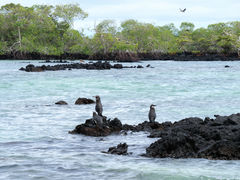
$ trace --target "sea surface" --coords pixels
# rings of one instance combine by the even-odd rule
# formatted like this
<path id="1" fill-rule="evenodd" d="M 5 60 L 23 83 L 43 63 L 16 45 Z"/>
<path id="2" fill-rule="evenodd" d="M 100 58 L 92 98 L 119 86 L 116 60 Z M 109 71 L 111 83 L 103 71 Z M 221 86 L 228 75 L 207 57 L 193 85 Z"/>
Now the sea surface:
<path id="1" fill-rule="evenodd" d="M 38 61 L 0 61 L 0 179 L 7 180 L 110 180 L 128 179 L 133 180 L 190 180 L 199 179 L 204 180 L 227 179 L 240 179 L 240 161 L 232 161 L 197 159 L 174 159 L 166 158 L 162 159 L 146 158 L 141 156 L 149 145 L 157 140 L 148 138 L 147 132 L 133 133 L 129 132 L 128 135 L 113 135 L 106 137 L 89 137 L 82 135 L 72 135 L 67 133 L 92 116 L 95 105 L 73 105 L 78 97 L 92 98 L 96 95 L 100 96 L 104 107 L 103 114 L 110 118 L 118 117 L 123 123 L 136 124 L 148 120 L 148 112 L 150 104 L 156 104 L 157 121 L 161 122 L 168 121 L 177 121 L 187 117 L 212 117 L 216 114 L 227 115 L 240 112 L 240 62 L 185 62 L 163 61 L 152 61 L 137 63 L 145 66 L 150 63 L 154 68 L 110 70 L 76 70 L 37 72 L 29 72 L 19 71 L 19 67 L 24 67 L 30 63 L 37 65 L 43 65 Z M 100 153 L 111 147 L 124 142 L 128 143 L 130 156 L 119 156 Z M 54 105 L 59 100 L 65 100 L 70 105 L 64 106 Z M 231 68 L 224 68 L 227 64 Z"/>

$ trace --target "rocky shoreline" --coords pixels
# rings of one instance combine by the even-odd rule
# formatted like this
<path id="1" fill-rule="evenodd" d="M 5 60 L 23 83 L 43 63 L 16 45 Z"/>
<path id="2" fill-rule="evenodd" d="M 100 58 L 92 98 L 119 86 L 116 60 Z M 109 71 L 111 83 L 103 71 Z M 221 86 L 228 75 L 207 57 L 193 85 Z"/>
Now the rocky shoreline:
<path id="1" fill-rule="evenodd" d="M 75 53 L 76 54 L 65 53 L 61 55 L 50 55 L 35 53 L 34 52 L 30 53 L 23 53 L 17 52 L 13 54 L 4 54 L 0 55 L 0 60 L 47 60 L 45 61 L 54 60 L 60 60 L 64 62 L 66 62 L 63 60 L 78 60 L 82 59 L 87 60 L 103 60 L 125 62 L 135 62 L 139 61 L 158 60 L 165 61 L 163 60 L 184 61 L 239 61 L 240 59 L 238 53 L 230 53 L 226 54 L 210 52 L 206 52 L 194 53 L 190 52 L 176 53 L 169 53 L 151 52 L 147 52 L 145 53 L 141 52 L 137 53 L 129 52 L 120 52 L 100 54 L 100 53 L 92 55 L 90 55 Z"/>
<path id="2" fill-rule="evenodd" d="M 91 123 L 91 119 L 86 120 L 86 123 L 76 126 L 75 130 L 68 132 L 74 134 L 83 134 L 89 136 L 107 136 L 114 133 L 120 133 L 130 131 L 138 132 L 141 131 L 146 131 L 150 133 L 149 138 L 161 138 L 147 147 L 144 156 L 156 158 L 202 158 L 220 160 L 240 160 L 240 113 L 236 114 L 233 114 L 229 116 L 223 116 L 215 115 L 215 119 L 211 119 L 207 117 L 204 119 L 193 117 L 187 118 L 173 123 L 169 122 L 160 123 L 156 122 L 148 122 L 146 121 L 137 125 L 122 124 L 120 120 L 116 118 L 112 120 L 104 117 L 104 125 L 100 127 Z M 123 154 L 128 154 L 125 150 Z M 111 153 L 111 148 L 108 152 Z M 127 148 L 127 145 L 123 146 Z"/>

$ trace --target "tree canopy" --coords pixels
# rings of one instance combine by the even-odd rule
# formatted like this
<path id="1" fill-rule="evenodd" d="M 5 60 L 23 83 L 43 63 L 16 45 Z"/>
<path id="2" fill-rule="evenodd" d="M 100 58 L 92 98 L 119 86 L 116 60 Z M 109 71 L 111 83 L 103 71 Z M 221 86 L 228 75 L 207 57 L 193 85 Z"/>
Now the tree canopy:
<path id="1" fill-rule="evenodd" d="M 0 54 L 13 53 L 17 52 L 26 53 L 34 52 L 49 55 L 60 55 L 64 53 L 77 53 L 91 55 L 98 53 L 132 52 L 137 53 L 156 53 L 180 53 L 184 52 L 203 53 L 235 53 L 240 51 L 240 22 L 237 21 L 233 22 L 210 24 L 207 28 L 195 28 L 194 24 L 190 22 L 182 22 L 178 30 L 173 24 L 158 26 L 148 23 L 144 23 L 131 19 L 124 21 L 119 26 L 112 20 L 105 20 L 96 25 L 93 36 L 90 37 L 77 30 L 73 29 L 73 22 L 76 20 L 84 20 L 88 15 L 85 11 L 80 8 L 78 4 L 56 5 L 58 6 L 44 5 L 35 5 L 31 7 L 25 7 L 18 4 L 11 3 L 5 5 L 0 8 Z"/>

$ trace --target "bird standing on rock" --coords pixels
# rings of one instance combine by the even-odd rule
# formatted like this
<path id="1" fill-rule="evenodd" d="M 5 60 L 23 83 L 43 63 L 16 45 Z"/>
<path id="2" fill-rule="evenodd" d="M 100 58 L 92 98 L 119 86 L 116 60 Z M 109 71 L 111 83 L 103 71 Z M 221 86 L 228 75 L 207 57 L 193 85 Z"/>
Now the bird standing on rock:
<path id="1" fill-rule="evenodd" d="M 155 110 L 154 106 L 156 106 L 156 105 L 152 105 L 154 104 L 150 105 L 150 108 L 148 116 L 149 118 L 150 123 L 151 122 L 155 122 L 156 116 Z"/>
<path id="2" fill-rule="evenodd" d="M 103 108 L 101 102 L 101 100 L 99 96 L 95 96 L 96 100 L 96 104 L 95 109 L 99 116 L 102 116 Z"/>
<path id="3" fill-rule="evenodd" d="M 96 114 L 98 113 L 94 112 L 93 111 L 93 115 L 92 119 L 95 123 L 96 125 L 101 127 L 103 124 L 103 118 L 100 116 Z"/>

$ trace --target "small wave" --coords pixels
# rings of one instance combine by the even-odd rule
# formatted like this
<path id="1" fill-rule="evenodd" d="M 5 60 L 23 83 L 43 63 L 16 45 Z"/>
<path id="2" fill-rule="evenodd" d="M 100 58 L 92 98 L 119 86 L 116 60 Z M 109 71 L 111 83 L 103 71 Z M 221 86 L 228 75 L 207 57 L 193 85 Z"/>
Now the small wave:
<path id="1" fill-rule="evenodd" d="M 34 142 L 22 141 L 13 141 L 9 142 L 6 142 L 0 143 L 0 146 L 10 146 L 15 145 L 28 144 L 32 143 Z"/>
<path id="2" fill-rule="evenodd" d="M 14 168 L 14 169 L 20 166 L 17 164 L 12 164 L 10 165 L 1 165 L 0 168 L 1 170 L 5 169 L 9 169 Z"/>

